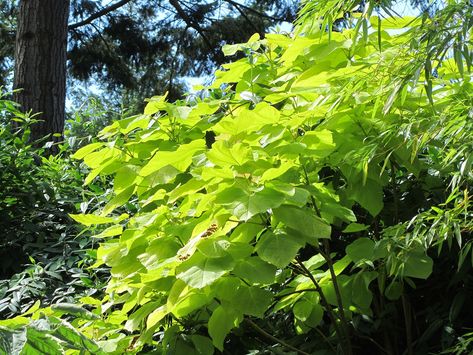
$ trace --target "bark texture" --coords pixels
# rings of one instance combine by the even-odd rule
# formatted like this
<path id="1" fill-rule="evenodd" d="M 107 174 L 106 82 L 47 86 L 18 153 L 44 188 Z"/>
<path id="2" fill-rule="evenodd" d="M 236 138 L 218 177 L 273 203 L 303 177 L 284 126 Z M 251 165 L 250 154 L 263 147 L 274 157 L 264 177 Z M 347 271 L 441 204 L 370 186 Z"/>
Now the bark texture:
<path id="1" fill-rule="evenodd" d="M 15 99 L 25 112 L 30 110 L 34 113 L 41 113 L 36 117 L 42 121 L 33 125 L 31 135 L 32 142 L 49 134 L 63 133 L 65 117 L 66 69 L 68 19 L 70 0 L 20 0 L 16 38 L 14 88 L 21 90 L 15 94 Z"/>

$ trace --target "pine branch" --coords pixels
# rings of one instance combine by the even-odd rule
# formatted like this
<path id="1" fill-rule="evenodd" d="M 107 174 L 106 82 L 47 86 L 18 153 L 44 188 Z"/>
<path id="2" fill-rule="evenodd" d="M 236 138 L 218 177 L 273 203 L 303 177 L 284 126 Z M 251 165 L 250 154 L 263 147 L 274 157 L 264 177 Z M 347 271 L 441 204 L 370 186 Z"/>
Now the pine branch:
<path id="1" fill-rule="evenodd" d="M 184 10 L 181 6 L 178 0 L 169 0 L 169 3 L 174 7 L 177 12 L 177 13 L 186 24 L 187 26 L 192 28 L 196 30 L 203 39 L 206 44 L 211 50 L 213 47 L 210 41 L 199 24 L 194 21 Z"/>
<path id="2" fill-rule="evenodd" d="M 234 7 L 238 7 L 243 8 L 250 12 L 251 12 L 260 17 L 269 19 L 273 21 L 285 21 L 288 19 L 282 18 L 278 18 L 259 11 L 253 8 L 237 2 L 232 0 L 223 0 L 226 2 L 234 6 Z"/>
<path id="3" fill-rule="evenodd" d="M 73 30 L 79 27 L 90 24 L 91 23 L 95 20 L 121 7 L 133 0 L 121 0 L 116 3 L 109 6 L 93 14 L 84 20 L 70 25 L 68 27 L 69 30 Z"/>
<path id="4" fill-rule="evenodd" d="M 259 32 L 261 32 L 255 25 L 248 17 L 245 13 L 239 6 L 239 4 L 232 1 L 229 2 L 240 14 L 250 25 L 253 29 L 254 29 L 255 33 L 259 33 L 262 37 L 264 37 L 264 32 L 262 33 Z"/>

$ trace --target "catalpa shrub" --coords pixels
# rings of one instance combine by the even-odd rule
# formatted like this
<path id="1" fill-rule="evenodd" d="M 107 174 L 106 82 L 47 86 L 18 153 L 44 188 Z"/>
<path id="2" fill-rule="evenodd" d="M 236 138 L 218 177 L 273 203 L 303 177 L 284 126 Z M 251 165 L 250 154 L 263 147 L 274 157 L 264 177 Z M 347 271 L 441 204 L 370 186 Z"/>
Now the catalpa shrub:
<path id="1" fill-rule="evenodd" d="M 74 155 L 90 168 L 85 185 L 101 175 L 113 180 L 114 197 L 97 213 L 72 216 L 86 226 L 102 226 L 96 264 L 110 267 L 111 277 L 104 299 L 83 298 L 82 303 L 93 307 L 100 320 L 78 321 L 75 325 L 101 345 L 104 352 L 119 353 L 153 350 L 157 353 L 181 354 L 246 353 L 252 351 L 349 354 L 363 351 L 395 353 L 422 353 L 446 324 L 460 318 L 458 305 L 450 320 L 435 311 L 414 311 L 415 306 L 430 299 L 448 314 L 450 305 L 421 290 L 437 284 L 435 266 L 453 258 L 453 270 L 461 270 L 471 249 L 469 196 L 472 134 L 471 33 L 472 17 L 466 5 L 451 3 L 433 18 L 382 18 L 374 15 L 374 1 L 362 12 L 350 17 L 345 28 L 333 33 L 330 9 L 307 2 L 295 35 L 268 34 L 263 38 L 256 34 L 245 44 L 224 46 L 224 54 L 244 53 L 243 58 L 223 66 L 212 85 L 180 102 L 169 103 L 164 96 L 150 99 L 143 114 L 112 123 L 99 134 L 102 141 L 82 148 Z M 132 206 L 136 214 L 122 214 L 122 206 Z M 464 25 L 448 26 L 457 18 L 466 18 Z M 405 329 L 395 339 L 390 335 L 394 329 Z M 439 259 L 440 254 L 451 251 L 450 259 Z M 441 323 L 433 329 L 432 315 Z"/>

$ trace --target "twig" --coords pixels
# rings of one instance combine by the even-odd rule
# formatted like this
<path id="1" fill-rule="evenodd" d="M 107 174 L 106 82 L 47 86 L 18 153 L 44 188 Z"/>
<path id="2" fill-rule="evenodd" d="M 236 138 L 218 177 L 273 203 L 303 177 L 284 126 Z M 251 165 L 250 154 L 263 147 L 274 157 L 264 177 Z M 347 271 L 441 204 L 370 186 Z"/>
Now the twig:
<path id="1" fill-rule="evenodd" d="M 340 315 L 340 319 L 342 324 L 343 331 L 346 339 L 347 345 L 347 350 L 348 354 L 352 354 L 352 350 L 348 330 L 348 322 L 345 316 L 344 308 L 340 290 L 337 279 L 337 275 L 335 273 L 333 266 L 333 261 L 330 256 L 330 252 L 328 242 L 325 238 L 322 242 L 325 249 L 325 253 L 321 253 L 324 258 L 327 262 L 333 285 L 336 297 Z"/>
<path id="2" fill-rule="evenodd" d="M 280 299 L 290 295 L 302 293 L 307 292 L 318 292 L 317 289 L 313 288 L 309 288 L 307 289 L 295 290 L 287 293 L 275 296 L 276 299 Z"/>
<path id="3" fill-rule="evenodd" d="M 201 26 L 188 15 L 181 6 L 178 0 L 169 0 L 169 3 L 174 7 L 177 12 L 177 13 L 186 24 L 187 26 L 192 28 L 196 30 L 202 38 L 209 49 L 213 51 L 213 55 L 216 61 L 218 59 L 215 52 L 213 50 L 215 46 L 213 46 L 210 40 L 204 32 Z"/>
<path id="4" fill-rule="evenodd" d="M 280 339 L 277 338 L 270 334 L 260 327 L 255 323 L 249 319 L 245 317 L 244 321 L 252 327 L 259 333 L 267 338 L 272 340 L 274 342 L 278 343 L 283 346 L 300 354 L 305 355 L 310 355 L 310 354 L 306 352 L 296 348 Z"/>
<path id="5" fill-rule="evenodd" d="M 316 214 L 320 219 L 321 217 L 321 213 L 316 203 L 314 196 L 311 194 L 310 196 L 312 204 Z M 310 180 L 305 165 L 301 164 L 305 177 L 307 186 L 310 186 Z"/>
<path id="6" fill-rule="evenodd" d="M 333 261 L 330 256 L 329 244 L 327 240 L 323 238 L 322 243 L 325 249 L 325 251 L 318 250 L 323 257 L 326 261 L 328 266 L 334 288 L 335 293 L 339 312 L 339 318 L 341 322 L 341 328 L 344 336 L 339 339 L 344 339 L 346 343 L 347 354 L 350 355 L 352 354 L 352 348 L 348 330 L 348 323 L 345 315 L 340 289 L 337 280 L 337 276 L 335 273 L 333 266 Z M 311 195 L 311 199 L 314 210 L 317 216 L 321 219 L 321 213 L 316 203 L 315 199 L 313 195 Z M 302 169 L 303 169 L 307 185 L 310 185 L 310 181 L 308 173 L 304 165 L 302 163 Z M 301 266 L 313 277 L 308 269 L 299 261 L 298 261 Z M 341 336 L 341 333 L 337 333 L 337 335 Z"/>
<path id="7" fill-rule="evenodd" d="M 393 162 L 393 160 L 391 160 L 392 169 L 391 170 L 391 176 L 392 192 L 393 196 L 394 212 L 394 222 L 395 224 L 399 223 L 399 206 L 398 187 L 396 181 L 396 166 Z"/>
<path id="8" fill-rule="evenodd" d="M 238 3 L 232 0 L 223 0 L 226 2 L 234 6 L 238 6 L 247 10 L 248 11 L 253 13 L 261 17 L 262 17 L 275 21 L 285 21 L 288 19 L 284 18 L 279 18 L 272 16 L 269 15 L 259 11 L 253 8 L 240 3 Z"/>
<path id="9" fill-rule="evenodd" d="M 69 30 L 73 30 L 79 27 L 89 24 L 96 19 L 97 19 L 123 6 L 133 0 L 121 0 L 116 3 L 109 6 L 93 14 L 84 20 L 70 25 L 68 27 Z"/>
<path id="10" fill-rule="evenodd" d="M 241 5 L 232 1 L 229 2 L 240 14 L 249 24 L 253 29 L 255 32 L 260 34 L 260 36 L 264 36 L 264 31 L 262 34 L 261 32 L 252 21 L 248 17 L 245 13 L 240 7 Z"/>
<path id="11" fill-rule="evenodd" d="M 413 355 L 412 342 L 411 320 L 410 313 L 410 308 L 407 300 L 405 295 L 401 296 L 403 310 L 405 325 L 406 340 L 407 346 L 407 354 L 409 355 Z"/>
<path id="12" fill-rule="evenodd" d="M 313 327 L 312 329 L 313 329 L 321 336 L 331 349 L 332 350 L 335 355 L 337 352 L 336 348 L 332 345 L 330 341 L 321 330 L 317 327 Z"/>
<path id="13" fill-rule="evenodd" d="M 115 54 L 110 47 L 108 43 L 102 35 L 101 31 L 92 23 L 90 25 L 94 28 L 96 32 L 100 39 L 103 43 L 111 56 L 115 55 Z"/>
<path id="14" fill-rule="evenodd" d="M 302 270 L 302 274 L 306 275 L 310 279 L 314 285 L 320 297 L 320 301 L 322 305 L 327 311 L 330 318 L 333 324 L 336 334 L 341 341 L 343 338 L 342 334 L 338 326 L 337 322 L 336 317 L 327 300 L 319 284 L 312 274 L 300 260 L 296 259 L 299 266 Z"/>
<path id="15" fill-rule="evenodd" d="M 189 26 L 187 25 L 183 31 L 179 39 L 174 57 L 171 64 L 170 74 L 167 92 L 171 92 L 172 87 L 173 83 L 174 73 L 177 59 L 179 54 L 180 48 Z"/>
<path id="16" fill-rule="evenodd" d="M 371 337 L 359 334 L 356 336 L 362 339 L 365 339 L 369 341 L 375 345 L 380 350 L 385 354 L 390 354 L 390 352 L 389 352 L 385 349 L 377 342 L 373 339 Z"/>

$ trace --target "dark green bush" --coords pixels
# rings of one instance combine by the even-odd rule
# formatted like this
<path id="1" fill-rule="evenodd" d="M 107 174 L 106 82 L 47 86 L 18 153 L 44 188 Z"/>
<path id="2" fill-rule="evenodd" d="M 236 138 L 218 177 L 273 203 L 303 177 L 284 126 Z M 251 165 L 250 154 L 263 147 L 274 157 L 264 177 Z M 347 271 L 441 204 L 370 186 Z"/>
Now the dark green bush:
<path id="1" fill-rule="evenodd" d="M 16 104 L 0 96 L 0 228 L 0 304 L 0 315 L 6 317 L 22 312 L 39 299 L 45 304 L 60 301 L 70 301 L 82 292 L 93 293 L 100 289 L 102 283 L 95 272 L 92 274 L 84 269 L 94 261 L 93 255 L 88 251 L 94 244 L 88 233 L 80 233 L 81 229 L 67 214 L 86 211 L 89 205 L 99 205 L 101 196 L 107 194 L 99 186 L 91 186 L 96 192 L 89 192 L 83 189 L 84 169 L 78 162 L 69 159 L 71 148 L 67 145 L 60 146 L 58 155 L 48 155 L 46 148 L 41 148 L 29 141 L 30 127 L 35 120 L 34 116 L 21 113 L 17 108 Z"/>

